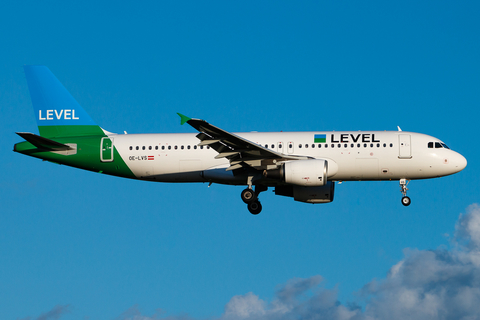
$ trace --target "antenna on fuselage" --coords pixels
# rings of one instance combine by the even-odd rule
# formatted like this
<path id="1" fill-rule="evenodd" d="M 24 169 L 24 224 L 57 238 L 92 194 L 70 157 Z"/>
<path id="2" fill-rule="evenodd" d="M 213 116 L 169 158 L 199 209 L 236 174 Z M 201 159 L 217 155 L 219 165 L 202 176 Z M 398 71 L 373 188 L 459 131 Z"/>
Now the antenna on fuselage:
<path id="1" fill-rule="evenodd" d="M 402 131 L 402 129 L 398 126 L 397 125 L 398 131 Z"/>

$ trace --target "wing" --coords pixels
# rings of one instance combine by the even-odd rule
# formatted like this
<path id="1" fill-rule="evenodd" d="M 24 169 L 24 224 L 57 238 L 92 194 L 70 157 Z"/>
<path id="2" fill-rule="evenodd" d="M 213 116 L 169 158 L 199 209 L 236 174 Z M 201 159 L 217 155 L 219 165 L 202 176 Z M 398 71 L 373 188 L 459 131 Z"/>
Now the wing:
<path id="1" fill-rule="evenodd" d="M 181 124 L 187 123 L 200 132 L 196 137 L 200 140 L 199 146 L 209 146 L 213 149 L 218 152 L 216 159 L 225 158 L 230 161 L 230 166 L 226 171 L 238 169 L 244 167 L 252 167 L 259 170 L 272 169 L 276 168 L 278 163 L 289 160 L 300 160 L 309 159 L 308 157 L 283 154 L 264 147 L 260 145 L 234 134 L 219 128 L 203 120 L 189 118 L 183 115 L 178 114 L 181 118 Z"/>

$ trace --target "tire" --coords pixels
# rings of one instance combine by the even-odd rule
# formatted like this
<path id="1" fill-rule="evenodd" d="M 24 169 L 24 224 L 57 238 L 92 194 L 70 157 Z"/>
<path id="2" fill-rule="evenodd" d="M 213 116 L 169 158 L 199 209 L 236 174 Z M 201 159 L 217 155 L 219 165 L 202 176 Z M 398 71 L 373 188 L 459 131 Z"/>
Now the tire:
<path id="1" fill-rule="evenodd" d="M 254 215 L 258 215 L 262 210 L 262 206 L 260 202 L 258 201 L 253 201 L 247 205 L 247 207 L 250 213 Z"/>
<path id="2" fill-rule="evenodd" d="M 411 204 L 411 200 L 408 196 L 404 196 L 401 200 L 402 204 L 405 206 L 409 206 Z"/>
<path id="3" fill-rule="evenodd" d="M 253 189 L 246 188 L 248 189 L 244 189 L 241 194 L 242 201 L 247 204 L 248 204 L 255 201 L 257 198 L 256 194 Z"/>

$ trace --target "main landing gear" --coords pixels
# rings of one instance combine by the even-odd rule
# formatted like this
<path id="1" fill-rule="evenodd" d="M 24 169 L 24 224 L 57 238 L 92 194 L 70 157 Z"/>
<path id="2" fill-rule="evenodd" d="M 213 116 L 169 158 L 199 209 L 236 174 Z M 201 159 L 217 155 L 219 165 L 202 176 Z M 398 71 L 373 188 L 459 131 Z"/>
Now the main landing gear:
<path id="1" fill-rule="evenodd" d="M 251 214 L 255 215 L 259 214 L 262 210 L 262 206 L 259 200 L 258 199 L 258 195 L 262 192 L 267 190 L 268 188 L 264 186 L 255 186 L 255 191 L 253 190 L 251 186 L 250 186 L 246 189 L 243 190 L 241 194 L 242 201 L 247 204 L 248 209 Z"/>
<path id="2" fill-rule="evenodd" d="M 400 179 L 400 182 L 401 192 L 403 196 L 401 200 L 402 204 L 405 206 L 409 206 L 411 203 L 411 199 L 406 195 L 408 190 L 407 186 L 410 181 L 411 180 L 404 179 Z"/>

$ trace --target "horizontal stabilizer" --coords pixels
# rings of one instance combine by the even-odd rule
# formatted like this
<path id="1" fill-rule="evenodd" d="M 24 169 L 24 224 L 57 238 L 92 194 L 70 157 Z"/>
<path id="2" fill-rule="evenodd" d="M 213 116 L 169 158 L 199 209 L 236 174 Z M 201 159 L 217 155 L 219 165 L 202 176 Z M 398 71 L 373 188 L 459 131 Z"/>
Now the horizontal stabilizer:
<path id="1" fill-rule="evenodd" d="M 73 149 L 70 146 L 51 140 L 37 135 L 32 133 L 22 132 L 17 132 L 17 134 L 27 141 L 29 142 L 36 147 L 40 149 L 43 149 L 51 151 L 56 151 L 69 150 Z"/>

